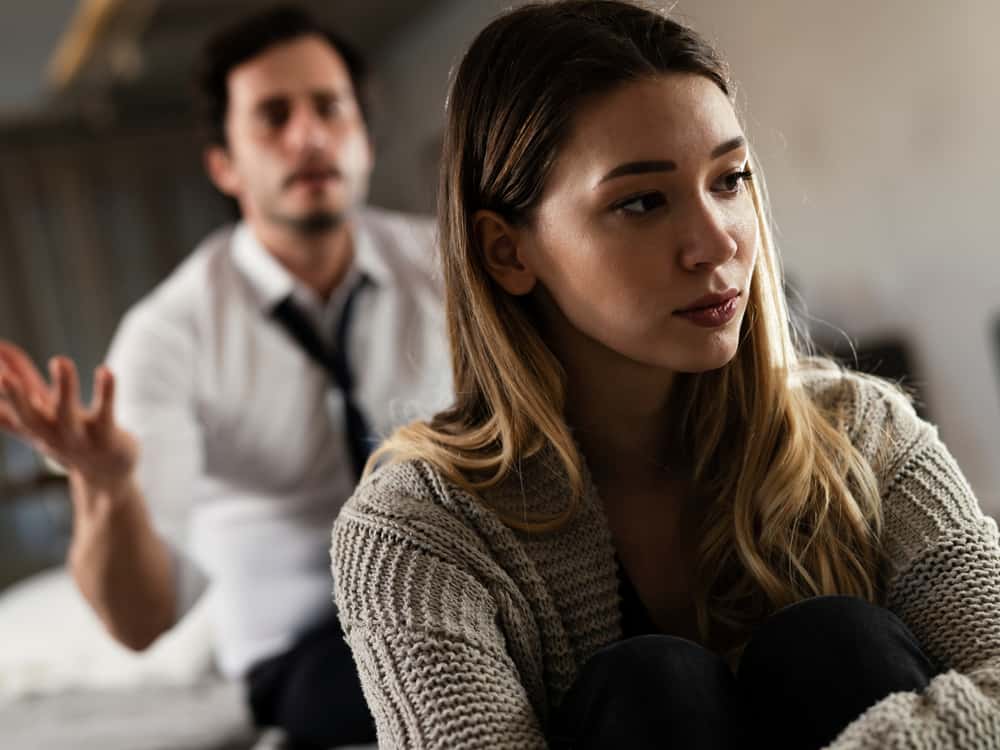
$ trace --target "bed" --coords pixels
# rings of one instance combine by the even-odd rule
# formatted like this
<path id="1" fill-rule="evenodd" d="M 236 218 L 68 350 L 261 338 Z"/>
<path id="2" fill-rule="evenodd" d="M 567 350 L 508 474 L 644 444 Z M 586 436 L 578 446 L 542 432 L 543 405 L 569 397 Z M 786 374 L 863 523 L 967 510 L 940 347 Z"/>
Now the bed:
<path id="1" fill-rule="evenodd" d="M 273 732 L 260 736 L 253 730 L 243 698 L 243 685 L 222 679 L 215 670 L 206 611 L 203 603 L 145 653 L 135 654 L 113 642 L 78 593 L 64 569 L 54 569 L 36 575 L 0 593 L 0 748 L 7 750 L 225 750 L 280 748 Z"/>
<path id="2" fill-rule="evenodd" d="M 248 723 L 239 685 L 217 679 L 207 679 L 197 684 L 183 686 L 151 685 L 138 688 L 79 689 L 48 695 L 26 696 L 0 706 L 0 746 L 8 750 L 199 750 L 245 750 L 279 746 L 257 736 Z"/>

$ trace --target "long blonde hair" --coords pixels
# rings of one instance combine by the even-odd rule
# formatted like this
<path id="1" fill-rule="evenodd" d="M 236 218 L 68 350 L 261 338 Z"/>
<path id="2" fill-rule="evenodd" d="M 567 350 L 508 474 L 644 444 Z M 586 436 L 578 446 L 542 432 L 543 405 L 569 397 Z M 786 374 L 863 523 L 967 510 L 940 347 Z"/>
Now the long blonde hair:
<path id="1" fill-rule="evenodd" d="M 474 493 L 493 487 L 517 470 L 521 461 L 545 448 L 556 450 L 574 493 L 568 508 L 557 516 L 500 515 L 509 526 L 527 532 L 552 530 L 572 518 L 584 491 L 584 464 L 564 417 L 565 372 L 540 335 L 524 300 L 507 294 L 491 279 L 472 231 L 471 218 L 478 209 L 492 209 L 514 223 L 529 221 L 557 152 L 580 105 L 631 80 L 677 71 L 706 76 L 731 97 L 727 70 L 713 49 L 693 31 L 651 10 L 621 1 L 572 0 L 521 7 L 492 22 L 474 41 L 455 76 L 449 97 L 439 198 L 439 225 L 456 401 L 430 422 L 415 423 L 396 431 L 375 456 L 427 460 L 457 484 Z M 691 446 L 686 459 L 695 487 L 712 499 L 697 553 L 696 608 L 703 637 L 717 624 L 740 633 L 773 610 L 815 594 L 850 594 L 873 600 L 877 595 L 878 489 L 871 468 L 846 437 L 838 415 L 825 413 L 796 382 L 815 362 L 800 354 L 790 329 L 778 257 L 773 246 L 763 184 L 757 176 L 748 184 L 759 222 L 760 241 L 738 353 L 730 363 L 715 372 L 677 376 L 670 400 L 678 446 Z"/>

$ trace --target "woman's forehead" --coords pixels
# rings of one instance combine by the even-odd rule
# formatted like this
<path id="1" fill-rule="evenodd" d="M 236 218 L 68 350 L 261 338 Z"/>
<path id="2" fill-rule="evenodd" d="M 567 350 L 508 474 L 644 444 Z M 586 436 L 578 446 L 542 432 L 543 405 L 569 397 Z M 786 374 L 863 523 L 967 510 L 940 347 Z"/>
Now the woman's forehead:
<path id="1" fill-rule="evenodd" d="M 636 160 L 670 160 L 683 167 L 685 162 L 710 160 L 717 147 L 743 135 L 736 113 L 726 94 L 709 78 L 693 74 L 669 74 L 627 83 L 587 103 L 576 115 L 569 135 L 561 150 L 559 161 L 575 172 L 597 170 L 621 161 Z"/>

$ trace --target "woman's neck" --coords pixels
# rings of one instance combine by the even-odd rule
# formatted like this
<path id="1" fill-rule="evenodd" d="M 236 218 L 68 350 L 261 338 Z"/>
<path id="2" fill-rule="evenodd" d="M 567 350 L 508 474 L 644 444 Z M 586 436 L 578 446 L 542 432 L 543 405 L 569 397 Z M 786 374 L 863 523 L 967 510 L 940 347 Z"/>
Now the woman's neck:
<path id="1" fill-rule="evenodd" d="M 662 480 L 669 462 L 670 440 L 670 426 L 667 410 L 674 374 L 628 360 L 613 352 L 605 350 L 597 356 L 588 357 L 586 366 L 568 366 L 566 417 L 583 452 L 595 481 L 602 482 L 638 484 Z"/>
<path id="2" fill-rule="evenodd" d="M 595 399 L 584 409 L 576 409 L 567 415 L 577 441 L 586 457 L 589 469 L 598 483 L 608 482 L 619 483 L 626 480 L 631 484 L 644 484 L 646 479 L 662 478 L 667 467 L 669 444 L 666 419 L 662 407 L 648 412 L 630 400 L 605 399 L 599 403 Z"/>
<path id="3" fill-rule="evenodd" d="M 628 358 L 581 332 L 565 317 L 545 290 L 539 287 L 533 299 L 544 338 L 566 373 L 565 417 L 585 457 L 591 474 L 598 485 L 651 487 L 662 481 L 669 458 L 671 430 L 667 410 L 674 378 L 673 372 Z"/>

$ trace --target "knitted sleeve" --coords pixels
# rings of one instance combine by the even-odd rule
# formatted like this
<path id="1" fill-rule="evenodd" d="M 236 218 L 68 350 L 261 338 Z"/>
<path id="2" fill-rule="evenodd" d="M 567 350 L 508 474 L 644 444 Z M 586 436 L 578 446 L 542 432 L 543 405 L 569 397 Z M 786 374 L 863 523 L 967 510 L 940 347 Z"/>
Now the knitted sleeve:
<path id="1" fill-rule="evenodd" d="M 900 750 L 959 750 L 967 748 L 1000 748 L 1000 549 L 996 524 L 984 515 L 962 474 L 932 426 L 918 419 L 904 397 L 870 383 L 858 383 L 857 442 L 867 456 L 883 455 L 875 464 L 882 479 L 885 546 L 889 563 L 885 604 L 909 626 L 927 654 L 942 670 L 923 693 L 894 693 L 868 710 L 841 733 L 829 750 L 872 750 L 891 747 Z"/>
<path id="2" fill-rule="evenodd" d="M 500 624 L 511 616 L 516 596 L 470 529 L 412 480 L 412 473 L 390 467 L 365 481 L 335 522 L 331 549 L 336 600 L 342 625 L 358 668 L 365 696 L 376 722 L 380 748 L 470 750 L 526 749 L 547 747 L 537 717 L 508 650 Z"/>

